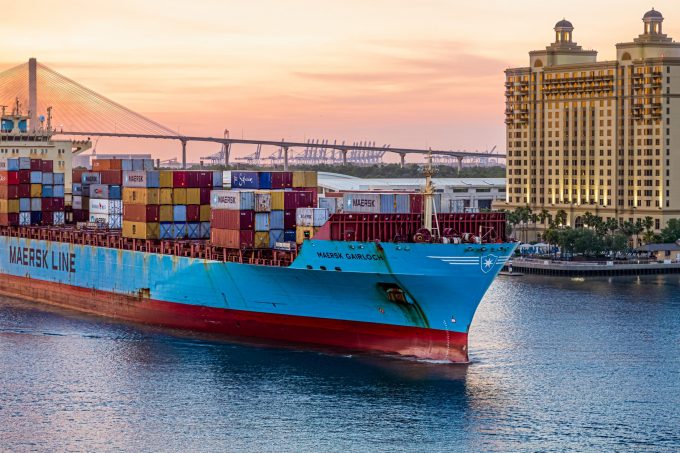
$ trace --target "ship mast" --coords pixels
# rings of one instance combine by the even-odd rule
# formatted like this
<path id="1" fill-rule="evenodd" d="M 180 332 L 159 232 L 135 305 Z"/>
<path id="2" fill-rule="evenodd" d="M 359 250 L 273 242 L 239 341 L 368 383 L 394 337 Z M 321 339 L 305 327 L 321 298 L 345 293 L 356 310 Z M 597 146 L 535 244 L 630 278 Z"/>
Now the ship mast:
<path id="1" fill-rule="evenodd" d="M 426 179 L 424 191 L 424 200 L 425 202 L 424 209 L 423 229 L 424 228 L 431 232 L 432 230 L 433 202 L 434 188 L 432 182 L 432 176 L 434 173 L 432 166 L 432 155 L 431 150 L 428 153 L 428 163 L 424 170 L 424 172 Z"/>

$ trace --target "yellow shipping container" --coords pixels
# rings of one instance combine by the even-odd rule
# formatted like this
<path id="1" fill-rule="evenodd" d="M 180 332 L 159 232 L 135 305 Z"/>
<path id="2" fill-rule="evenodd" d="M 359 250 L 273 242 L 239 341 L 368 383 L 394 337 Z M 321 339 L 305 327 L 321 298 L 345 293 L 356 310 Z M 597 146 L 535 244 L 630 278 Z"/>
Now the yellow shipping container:
<path id="1" fill-rule="evenodd" d="M 317 227 L 312 227 L 296 226 L 296 244 L 302 244 L 305 239 L 312 239 L 319 228 Z"/>
<path id="2" fill-rule="evenodd" d="M 142 222 L 133 222 L 124 220 L 123 223 L 122 233 L 123 237 L 141 239 L 159 239 L 160 233 L 160 227 L 159 223 L 153 222 L 148 223 Z"/>
<path id="3" fill-rule="evenodd" d="M 0 199 L 0 213 L 19 213 L 19 199 Z"/>
<path id="4" fill-rule="evenodd" d="M 176 205 L 186 205 L 187 203 L 187 189 L 183 188 L 177 188 L 173 189 L 173 204 Z"/>
<path id="5" fill-rule="evenodd" d="M 42 195 L 42 185 L 40 184 L 31 184 L 30 191 L 30 197 L 33 198 L 40 198 Z"/>
<path id="6" fill-rule="evenodd" d="M 317 172 L 315 171 L 293 171 L 293 187 L 298 188 L 312 188 L 317 187 L 318 183 Z"/>
<path id="7" fill-rule="evenodd" d="M 269 248 L 269 232 L 255 232 L 254 239 L 254 248 Z"/>
<path id="8" fill-rule="evenodd" d="M 173 171 L 169 171 L 165 170 L 167 171 L 160 171 L 159 174 L 160 187 L 163 188 L 172 188 L 173 186 Z"/>
<path id="9" fill-rule="evenodd" d="M 157 188 L 138 188 L 124 187 L 122 195 L 123 203 L 138 204 L 156 205 L 160 204 L 160 190 Z"/>
<path id="10" fill-rule="evenodd" d="M 198 188 L 187 188 L 186 191 L 186 204 L 189 205 L 199 205 L 200 203 L 200 189 Z"/>
<path id="11" fill-rule="evenodd" d="M 165 205 L 170 205 L 174 204 L 173 201 L 173 189 L 171 188 L 161 188 L 160 191 L 160 204 Z"/>
<path id="12" fill-rule="evenodd" d="M 209 222 L 211 219 L 211 209 L 210 205 L 201 205 L 200 208 L 200 221 L 203 222 Z"/>
<path id="13" fill-rule="evenodd" d="M 173 220 L 173 205 L 161 205 L 160 208 L 159 217 L 159 221 L 162 222 L 172 222 Z"/>
<path id="14" fill-rule="evenodd" d="M 284 190 L 273 190 L 269 193 L 271 193 L 271 210 L 284 210 Z"/>

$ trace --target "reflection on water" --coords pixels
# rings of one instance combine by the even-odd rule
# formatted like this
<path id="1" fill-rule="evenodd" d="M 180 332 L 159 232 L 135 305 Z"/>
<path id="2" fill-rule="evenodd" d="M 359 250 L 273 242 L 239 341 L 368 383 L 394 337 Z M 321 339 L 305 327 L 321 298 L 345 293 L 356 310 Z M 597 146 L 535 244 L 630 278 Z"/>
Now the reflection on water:
<path id="1" fill-rule="evenodd" d="M 230 344 L 213 340 L 171 335 L 163 331 L 113 323 L 12 300 L 0 300 L 0 450 L 7 450 L 258 451 L 531 450 L 569 449 L 586 450 L 676 450 L 680 445 L 677 422 L 680 418 L 680 338 L 677 327 L 680 316 L 680 278 L 672 276 L 571 280 L 528 277 L 497 280 L 487 295 L 473 324 L 470 365 L 447 365 L 376 356 L 332 354 Z"/>

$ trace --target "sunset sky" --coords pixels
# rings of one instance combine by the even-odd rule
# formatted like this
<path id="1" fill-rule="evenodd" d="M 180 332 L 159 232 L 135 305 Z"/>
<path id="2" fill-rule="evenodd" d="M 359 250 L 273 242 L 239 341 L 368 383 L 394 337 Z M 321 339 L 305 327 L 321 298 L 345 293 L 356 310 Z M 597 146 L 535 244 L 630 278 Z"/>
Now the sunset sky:
<path id="1" fill-rule="evenodd" d="M 543 48 L 553 40 L 552 26 L 564 16 L 575 25 L 574 39 L 586 48 L 599 50 L 598 60 L 614 58 L 614 43 L 629 41 L 642 32 L 642 14 L 653 6 L 664 14 L 664 32 L 680 40 L 680 2 L 667 0 L 646 3 L 638 1 L 487 1 L 479 2 L 437 1 L 353 0 L 335 1 L 205 0 L 29 1 L 3 4 L 2 27 L 6 42 L 0 55 L 0 69 L 11 67 L 33 58 L 88 87 L 183 134 L 220 136 L 226 127 L 234 137 L 302 140 L 306 138 L 328 138 L 349 141 L 369 140 L 394 146 L 481 150 L 497 145 L 504 151 L 503 94 L 503 69 L 528 64 L 528 51 Z M 153 151 L 163 158 L 177 155 L 180 146 L 156 143 L 144 144 L 109 139 L 100 141 L 98 151 Z M 190 161 L 210 151 L 217 151 L 218 146 L 190 145 Z M 239 148 L 237 154 L 247 153 L 250 149 Z"/>

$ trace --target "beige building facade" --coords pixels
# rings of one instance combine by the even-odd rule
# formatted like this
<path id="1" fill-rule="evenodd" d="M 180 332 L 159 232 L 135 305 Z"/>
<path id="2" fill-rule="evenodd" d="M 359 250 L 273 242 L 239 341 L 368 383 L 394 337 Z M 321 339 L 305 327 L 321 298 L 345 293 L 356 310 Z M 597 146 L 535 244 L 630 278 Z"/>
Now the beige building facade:
<path id="1" fill-rule="evenodd" d="M 566 211 L 568 224 L 577 227 L 586 211 L 606 219 L 613 218 L 625 221 L 653 217 L 656 230 L 664 227 L 669 218 L 680 218 L 680 45 L 662 33 L 663 15 L 653 9 L 643 16 L 643 33 L 630 42 L 616 44 L 616 60 L 597 62 L 597 51 L 585 50 L 574 42 L 572 24 L 564 19 L 555 25 L 555 41 L 545 49 L 529 52 L 529 67 L 506 69 L 505 95 L 506 100 L 507 189 L 505 202 L 496 202 L 493 207 L 511 210 L 526 205 L 536 212 L 545 209 L 553 215 L 560 210 Z"/>

